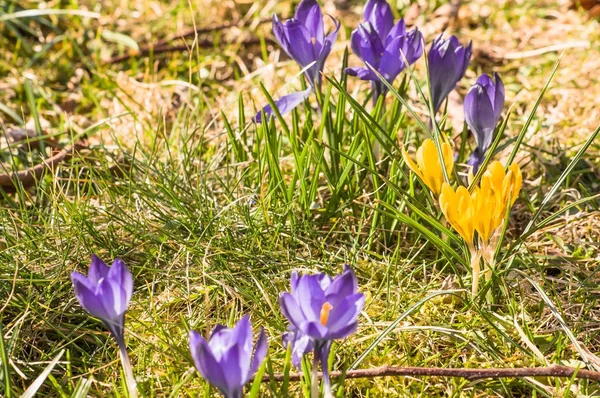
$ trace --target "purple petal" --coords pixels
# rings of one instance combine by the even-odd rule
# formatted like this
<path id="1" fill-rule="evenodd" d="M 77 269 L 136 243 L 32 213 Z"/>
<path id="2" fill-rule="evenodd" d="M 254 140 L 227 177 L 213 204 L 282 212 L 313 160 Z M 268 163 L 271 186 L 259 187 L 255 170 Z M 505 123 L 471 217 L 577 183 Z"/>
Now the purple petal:
<path id="1" fill-rule="evenodd" d="M 483 154 L 489 147 L 493 140 L 493 134 L 497 121 L 492 103 L 485 88 L 479 84 L 475 84 L 469 91 L 465 97 L 464 104 L 464 110 L 465 120 L 474 134 L 478 146 Z"/>
<path id="2" fill-rule="evenodd" d="M 400 72 L 405 68 L 405 63 L 402 58 L 400 51 L 401 47 L 405 42 L 406 38 L 405 36 L 400 36 L 390 41 L 390 43 L 386 47 L 381 58 L 379 72 L 388 82 L 392 83 Z"/>
<path id="3" fill-rule="evenodd" d="M 331 332 L 329 336 L 329 338 L 333 340 L 336 339 L 341 339 L 346 337 L 354 333 L 357 329 L 358 323 L 354 322 L 340 329 Z"/>
<path id="4" fill-rule="evenodd" d="M 476 148 L 472 153 L 467 163 L 468 165 L 473 166 L 473 172 L 475 175 L 478 171 L 481 164 L 482 164 L 485 157 L 484 155 L 479 148 Z"/>
<path id="5" fill-rule="evenodd" d="M 321 47 L 323 44 L 324 31 L 323 18 L 320 7 L 316 0 L 303 0 L 298 6 L 295 13 L 295 19 L 301 22 L 306 28 L 310 34 L 311 38 Z"/>
<path id="6" fill-rule="evenodd" d="M 372 66 L 373 68 L 378 69 L 380 64 L 381 57 L 385 50 L 383 47 L 382 41 L 374 30 L 371 24 L 367 22 L 359 25 L 357 30 L 353 32 L 351 40 L 354 53 L 364 62 Z"/>
<path id="7" fill-rule="evenodd" d="M 247 380 L 252 360 L 252 327 L 248 316 L 244 315 L 233 329 L 233 333 L 232 338 L 234 342 L 234 345 L 238 347 L 239 354 L 238 363 L 241 370 L 241 384 L 244 385 Z"/>
<path id="8" fill-rule="evenodd" d="M 505 90 L 503 82 L 497 73 L 494 74 L 495 80 L 495 84 L 494 107 L 494 116 L 496 120 L 499 120 L 504 106 L 505 100 Z"/>
<path id="9" fill-rule="evenodd" d="M 378 81 L 379 79 L 371 70 L 366 68 L 360 67 L 350 67 L 345 70 L 347 74 L 351 76 L 355 76 L 362 80 Z"/>
<path id="10" fill-rule="evenodd" d="M 94 254 L 92 254 L 92 259 L 90 267 L 88 273 L 88 278 L 94 285 L 98 284 L 100 279 L 104 278 L 109 274 L 110 268 L 98 257 Z"/>
<path id="11" fill-rule="evenodd" d="M 388 37 L 385 37 L 383 41 L 385 45 L 386 48 L 390 42 L 397 37 L 404 36 L 406 33 L 406 27 L 404 22 L 403 19 L 400 19 L 389 32 L 387 36 Z"/>
<path id="12" fill-rule="evenodd" d="M 282 313 L 288 320 L 291 324 L 298 328 L 301 323 L 305 320 L 305 317 L 297 303 L 295 299 L 291 294 L 287 293 L 281 293 L 280 296 L 279 301 Z"/>
<path id="13" fill-rule="evenodd" d="M 291 288 L 290 292 L 292 293 L 292 296 L 297 288 L 297 287 L 299 279 L 299 276 L 297 271 L 293 271 L 291 275 Z"/>
<path id="14" fill-rule="evenodd" d="M 121 288 L 124 294 L 125 310 L 128 306 L 133 292 L 133 278 L 131 273 L 125 264 L 120 259 L 116 258 L 113 262 L 112 267 L 111 267 L 107 276 L 110 279 L 117 285 Z"/>
<path id="15" fill-rule="evenodd" d="M 307 321 L 300 325 L 300 330 L 307 335 L 315 340 L 320 340 L 329 339 L 328 335 L 329 333 L 329 329 L 323 325 L 318 322 L 312 321 Z"/>
<path id="16" fill-rule="evenodd" d="M 220 365 L 216 360 L 205 339 L 196 332 L 194 331 L 190 331 L 189 336 L 189 347 L 195 366 L 204 379 L 224 393 L 228 391 L 228 384 L 226 378 Z"/>
<path id="17" fill-rule="evenodd" d="M 391 8 L 385 0 L 369 0 L 366 4 L 364 10 L 364 19 L 372 24 L 380 38 L 381 42 L 384 42 L 394 24 L 394 17 Z"/>
<path id="18" fill-rule="evenodd" d="M 254 375 L 264 360 L 267 354 L 268 348 L 268 342 L 264 328 L 261 327 L 260 330 L 259 337 L 255 345 L 254 354 L 246 382 Z"/>
<path id="19" fill-rule="evenodd" d="M 71 278 L 77 300 L 84 309 L 93 316 L 104 321 L 109 320 L 110 316 L 100 299 L 96 295 L 96 288 L 88 279 L 78 272 L 72 272 Z"/>
<path id="20" fill-rule="evenodd" d="M 325 296 L 317 277 L 313 275 L 306 275 L 301 278 L 298 284 L 297 295 L 298 299 L 297 303 L 305 319 L 309 321 L 319 321 L 322 307 L 325 301 Z"/>
<path id="21" fill-rule="evenodd" d="M 306 100 L 312 91 L 312 88 L 305 89 L 306 90 L 286 95 L 274 101 L 277 108 L 282 116 L 288 113 L 301 104 L 305 100 Z M 272 108 L 270 104 L 265 106 L 262 110 L 255 115 L 253 119 L 256 123 L 262 123 L 262 117 L 263 111 L 267 118 L 274 117 L 275 116 Z"/>
<path id="22" fill-rule="evenodd" d="M 357 293 L 358 287 L 357 279 L 353 271 L 350 269 L 336 276 L 325 292 L 325 300 L 335 307 L 338 303 L 342 301 L 347 297 Z"/>
<path id="23" fill-rule="evenodd" d="M 329 318 L 328 327 L 330 331 L 330 334 L 335 334 L 344 329 L 350 324 L 355 323 L 364 305 L 365 299 L 364 295 L 358 292 L 357 294 L 346 297 L 343 301 L 333 308 L 329 314 Z M 342 337 L 335 337 L 338 338 L 344 338 Z"/>
<path id="24" fill-rule="evenodd" d="M 276 38 L 278 35 L 286 38 L 279 42 L 282 47 L 290 57 L 296 61 L 300 66 L 304 67 L 317 60 L 317 54 L 315 50 L 315 46 L 311 40 L 311 34 L 301 22 L 296 20 L 289 20 L 278 26 L 279 33 L 276 33 Z"/>
<path id="25" fill-rule="evenodd" d="M 126 311 L 128 303 L 125 302 L 124 291 L 119 286 L 115 284 L 109 279 L 103 279 L 98 286 L 97 291 L 97 295 L 105 309 L 105 310 L 109 317 L 105 321 L 112 323 L 120 317 Z"/>

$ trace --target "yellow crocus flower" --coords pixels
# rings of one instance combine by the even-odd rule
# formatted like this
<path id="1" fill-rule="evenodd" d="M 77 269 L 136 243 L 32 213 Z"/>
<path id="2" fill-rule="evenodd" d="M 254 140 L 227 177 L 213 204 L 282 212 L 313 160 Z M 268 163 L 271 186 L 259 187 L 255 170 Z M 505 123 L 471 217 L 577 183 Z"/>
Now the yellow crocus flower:
<path id="1" fill-rule="evenodd" d="M 409 168 L 418 176 L 433 193 L 437 196 L 441 193 L 442 185 L 445 181 L 443 172 L 437 149 L 434 142 L 430 139 L 426 139 L 416 152 L 416 163 L 410 158 L 404 147 L 402 149 L 402 155 Z M 448 175 L 452 172 L 454 164 L 453 152 L 450 144 L 445 138 L 443 143 L 441 143 L 441 147 L 445 168 Z"/>
<path id="2" fill-rule="evenodd" d="M 496 229 L 501 226 L 506 214 L 507 208 L 512 207 L 520 191 L 522 184 L 522 175 L 518 164 L 511 164 L 507 173 L 499 161 L 495 161 L 489 165 L 482 177 L 479 188 L 474 191 L 475 203 L 475 211 L 478 215 L 475 227 L 480 237 L 483 242 L 488 242 Z"/>
<path id="3" fill-rule="evenodd" d="M 446 219 L 455 230 L 460 234 L 471 248 L 473 242 L 475 223 L 475 209 L 472 196 L 464 186 L 460 186 L 455 190 L 445 181 L 442 185 L 439 201 L 440 207 Z"/>

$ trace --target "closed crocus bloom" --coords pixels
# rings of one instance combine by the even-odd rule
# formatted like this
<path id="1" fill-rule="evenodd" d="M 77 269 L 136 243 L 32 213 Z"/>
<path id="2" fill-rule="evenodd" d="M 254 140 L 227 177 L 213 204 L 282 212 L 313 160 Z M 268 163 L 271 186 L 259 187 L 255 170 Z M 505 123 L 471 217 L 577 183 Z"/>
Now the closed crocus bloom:
<path id="1" fill-rule="evenodd" d="M 472 196 L 464 186 L 459 186 L 455 191 L 448 183 L 444 182 L 441 189 L 441 193 L 439 197 L 439 201 L 440 207 L 446 219 L 455 230 L 460 234 L 470 247 L 473 245 L 474 231 L 475 208 Z"/>
<path id="2" fill-rule="evenodd" d="M 405 161 L 409 167 L 437 197 L 440 194 L 444 180 L 444 176 L 437 149 L 434 142 L 430 139 L 426 139 L 416 152 L 416 164 L 410 157 L 404 148 L 402 148 L 402 154 Z M 454 164 L 453 152 L 450 143 L 445 140 L 441 144 L 442 153 L 444 162 L 444 166 L 448 175 L 452 172 Z"/>
<path id="3" fill-rule="evenodd" d="M 87 277 L 77 272 L 72 272 L 71 277 L 76 297 L 83 308 L 93 316 L 100 319 L 112 333 L 118 341 L 123 339 L 125 314 L 133 292 L 133 278 L 125 264 L 118 258 L 113 261 L 112 267 L 107 266 L 97 255 L 92 255 L 92 260 Z"/>
<path id="4" fill-rule="evenodd" d="M 321 87 L 321 77 L 320 73 L 335 41 L 340 27 L 340 22 L 332 18 L 335 25 L 334 31 L 325 36 L 323 17 L 320 7 L 316 0 L 302 0 L 296 10 L 294 18 L 281 22 L 275 14 L 273 18 L 273 30 L 275 37 L 285 52 L 303 68 L 314 62 L 305 72 L 311 86 Z"/>
<path id="5" fill-rule="evenodd" d="M 447 39 L 443 39 L 442 34 L 433 41 L 431 48 L 428 54 L 429 76 L 431 87 L 431 99 L 435 114 L 449 94 L 456 86 L 457 82 L 463 77 L 470 62 L 472 51 L 472 46 L 471 42 L 465 47 L 461 45 L 455 36 L 451 36 Z"/>
<path id="6" fill-rule="evenodd" d="M 100 319 L 110 331 L 118 344 L 123 368 L 126 378 L 127 387 L 131 398 L 137 398 L 136 382 L 126 348 L 124 334 L 125 313 L 129 305 L 133 291 L 133 279 L 132 275 L 124 263 L 118 258 L 114 260 L 111 268 L 95 255 L 92 255 L 92 260 L 87 277 L 77 272 L 71 273 L 71 278 L 77 300 L 85 310 L 95 317 Z"/>
<path id="7" fill-rule="evenodd" d="M 495 128 L 501 115 L 505 100 L 505 94 L 503 82 L 497 74 L 494 74 L 494 80 L 486 74 L 482 74 L 477 80 L 476 84 L 468 91 L 464 101 L 464 113 L 466 122 L 473 133 L 477 144 L 477 147 L 469 159 L 468 164 L 473 166 L 474 172 L 476 173 L 493 141 Z"/>
<path id="8" fill-rule="evenodd" d="M 372 67 L 391 84 L 400 72 L 420 58 L 423 52 L 422 37 L 421 33 L 416 29 L 407 33 L 404 21 L 400 20 L 394 26 L 393 15 L 391 9 L 385 0 L 369 0 L 365 6 L 364 13 L 365 22 L 361 23 L 351 36 L 351 46 L 354 53 L 364 62 Z M 372 70 L 367 67 L 346 68 L 347 73 L 352 76 L 357 76 L 361 79 L 374 82 L 375 98 L 387 92 L 386 87 Z"/>
<path id="9" fill-rule="evenodd" d="M 195 331 L 189 331 L 189 348 L 196 367 L 200 374 L 212 385 L 220 390 L 226 398 L 238 398 L 242 397 L 243 386 L 252 378 L 267 355 L 268 345 L 266 335 L 262 327 L 258 340 L 253 350 L 252 343 L 252 327 L 248 317 L 244 316 L 233 329 L 220 325 L 214 328 L 209 340 L 207 341 Z"/>

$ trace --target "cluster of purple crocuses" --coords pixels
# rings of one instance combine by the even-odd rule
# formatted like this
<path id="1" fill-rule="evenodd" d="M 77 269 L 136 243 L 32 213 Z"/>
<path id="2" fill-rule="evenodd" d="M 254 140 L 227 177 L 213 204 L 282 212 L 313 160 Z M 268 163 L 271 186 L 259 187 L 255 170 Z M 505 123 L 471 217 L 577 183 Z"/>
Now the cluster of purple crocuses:
<path id="1" fill-rule="evenodd" d="M 414 64 L 424 53 L 424 39 L 416 27 L 408 32 L 402 19 L 395 23 L 391 8 L 385 0 L 368 0 L 364 8 L 364 20 L 351 34 L 351 48 L 355 55 L 363 61 L 365 67 L 350 67 L 344 71 L 349 75 L 371 82 L 374 101 L 387 94 L 387 84 L 391 85 L 399 74 L 410 65 Z M 330 16 L 335 28 L 330 34 L 325 34 L 323 15 L 317 0 L 302 0 L 296 10 L 294 17 L 282 23 L 277 16 L 273 16 L 273 32 L 282 49 L 301 66 L 309 84 L 309 89 L 289 94 L 273 101 L 280 115 L 290 112 L 308 98 L 313 91 L 321 88 L 323 67 L 335 41 L 340 27 L 340 22 Z M 496 74 L 494 80 L 483 73 L 469 91 L 464 102 L 465 119 L 475 138 L 477 146 L 467 163 L 477 172 L 493 140 L 494 132 L 504 104 L 504 85 Z M 465 74 L 471 59 L 473 45 L 462 46 L 456 36 L 445 38 L 440 34 L 432 43 L 427 55 L 430 87 L 430 104 L 435 115 L 440 110 L 445 100 Z M 254 117 L 254 121 L 261 123 L 264 116 L 269 117 L 275 115 L 271 105 L 267 105 Z"/>
<path id="2" fill-rule="evenodd" d="M 291 348 L 293 365 L 300 368 L 302 356 L 314 351 L 311 384 L 311 397 L 317 397 L 319 389 L 317 374 L 319 361 L 322 369 L 324 397 L 332 397 L 328 365 L 328 359 L 332 341 L 345 338 L 357 330 L 357 319 L 364 305 L 364 295 L 358 292 L 357 278 L 350 267 L 345 266 L 344 271 L 333 278 L 323 273 L 307 275 L 292 274 L 290 292 L 281 293 L 279 301 L 282 312 L 290 323 L 289 331 L 283 334 L 283 346 Z M 268 343 L 265 331 L 261 328 L 257 342 L 253 347 L 252 326 L 248 316 L 244 316 L 232 329 L 218 324 L 207 340 L 194 330 L 189 332 L 189 349 L 196 368 L 201 375 L 227 398 L 238 398 L 243 396 L 243 388 L 253 377 L 267 355 Z M 124 338 L 125 316 L 133 291 L 133 276 L 120 259 L 115 259 L 111 268 L 93 254 L 87 277 L 75 271 L 71 276 L 76 298 L 84 309 L 104 323 L 118 343 L 130 397 L 137 397 L 136 381 L 129 361 Z"/>

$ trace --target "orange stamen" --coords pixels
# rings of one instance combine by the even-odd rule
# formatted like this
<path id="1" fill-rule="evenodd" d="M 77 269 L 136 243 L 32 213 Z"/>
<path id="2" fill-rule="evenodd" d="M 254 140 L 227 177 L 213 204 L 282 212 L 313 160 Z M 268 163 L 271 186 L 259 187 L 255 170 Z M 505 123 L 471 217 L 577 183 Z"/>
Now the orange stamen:
<path id="1" fill-rule="evenodd" d="M 320 323 L 325 326 L 327 323 L 329 316 L 330 311 L 334 308 L 333 307 L 329 302 L 325 302 L 322 306 L 320 314 Z"/>

